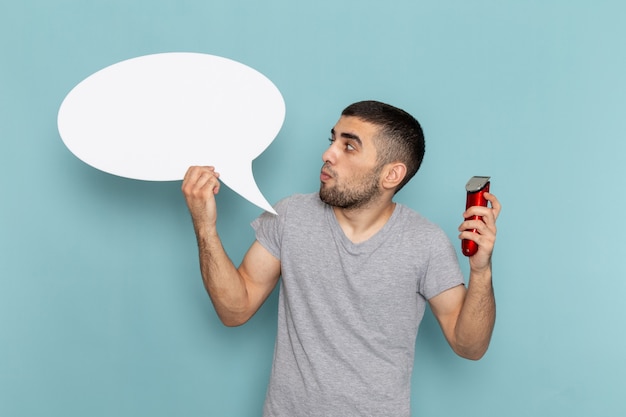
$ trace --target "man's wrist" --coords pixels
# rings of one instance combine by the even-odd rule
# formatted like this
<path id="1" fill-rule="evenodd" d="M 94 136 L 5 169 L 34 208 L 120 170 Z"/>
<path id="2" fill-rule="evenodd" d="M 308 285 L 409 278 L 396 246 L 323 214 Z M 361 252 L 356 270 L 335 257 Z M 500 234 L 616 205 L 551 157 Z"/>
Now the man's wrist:
<path id="1" fill-rule="evenodd" d="M 491 281 L 492 277 L 492 273 L 491 264 L 490 264 L 483 268 L 471 268 L 470 271 L 470 279 L 474 280 L 485 281 Z"/>

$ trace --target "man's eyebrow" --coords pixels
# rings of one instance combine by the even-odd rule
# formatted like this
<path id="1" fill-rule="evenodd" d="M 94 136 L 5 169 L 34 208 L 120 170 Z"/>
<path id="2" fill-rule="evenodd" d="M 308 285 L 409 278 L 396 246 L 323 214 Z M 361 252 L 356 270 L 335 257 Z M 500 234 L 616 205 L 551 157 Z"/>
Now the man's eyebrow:
<path id="1" fill-rule="evenodd" d="M 360 145 L 362 145 L 362 142 L 360 138 L 355 134 L 350 133 L 346 132 L 342 132 L 340 136 L 343 138 L 353 140 L 359 144 Z M 334 127 L 331 131 L 332 136 L 335 136 L 336 134 Z"/>

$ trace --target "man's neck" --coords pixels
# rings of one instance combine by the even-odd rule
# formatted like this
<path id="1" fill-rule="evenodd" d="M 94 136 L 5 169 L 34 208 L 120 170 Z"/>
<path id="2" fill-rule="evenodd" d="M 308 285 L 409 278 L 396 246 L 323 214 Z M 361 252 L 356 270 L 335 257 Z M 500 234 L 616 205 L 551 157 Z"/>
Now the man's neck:
<path id="1" fill-rule="evenodd" d="M 386 199 L 382 201 L 375 201 L 364 207 L 353 209 L 348 209 L 333 207 L 334 214 L 345 235 L 354 243 L 360 243 L 369 239 L 381 230 L 394 212 L 396 203 L 390 200 Z"/>

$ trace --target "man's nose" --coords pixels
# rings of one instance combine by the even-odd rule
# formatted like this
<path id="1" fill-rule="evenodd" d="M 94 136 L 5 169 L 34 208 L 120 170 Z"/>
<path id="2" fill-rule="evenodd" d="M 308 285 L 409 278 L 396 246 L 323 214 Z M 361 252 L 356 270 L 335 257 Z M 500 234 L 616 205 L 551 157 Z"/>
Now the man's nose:
<path id="1" fill-rule="evenodd" d="M 332 164 L 335 162 L 336 158 L 334 147 L 334 144 L 331 144 L 325 151 L 322 155 L 322 159 L 324 163 L 328 162 Z"/>

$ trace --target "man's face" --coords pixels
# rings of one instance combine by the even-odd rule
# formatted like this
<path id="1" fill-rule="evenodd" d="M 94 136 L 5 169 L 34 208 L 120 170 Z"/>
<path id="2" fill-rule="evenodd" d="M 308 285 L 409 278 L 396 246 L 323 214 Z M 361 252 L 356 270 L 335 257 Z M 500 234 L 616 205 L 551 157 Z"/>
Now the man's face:
<path id="1" fill-rule="evenodd" d="M 382 166 L 377 163 L 377 153 L 374 143 L 374 139 L 379 130 L 377 126 L 354 117 L 348 117 L 342 116 L 331 131 L 330 146 L 321 156 L 324 162 L 320 177 L 321 182 L 319 195 L 322 200 L 329 205 L 341 208 L 361 208 L 380 195 L 381 191 L 379 183 Z"/>

